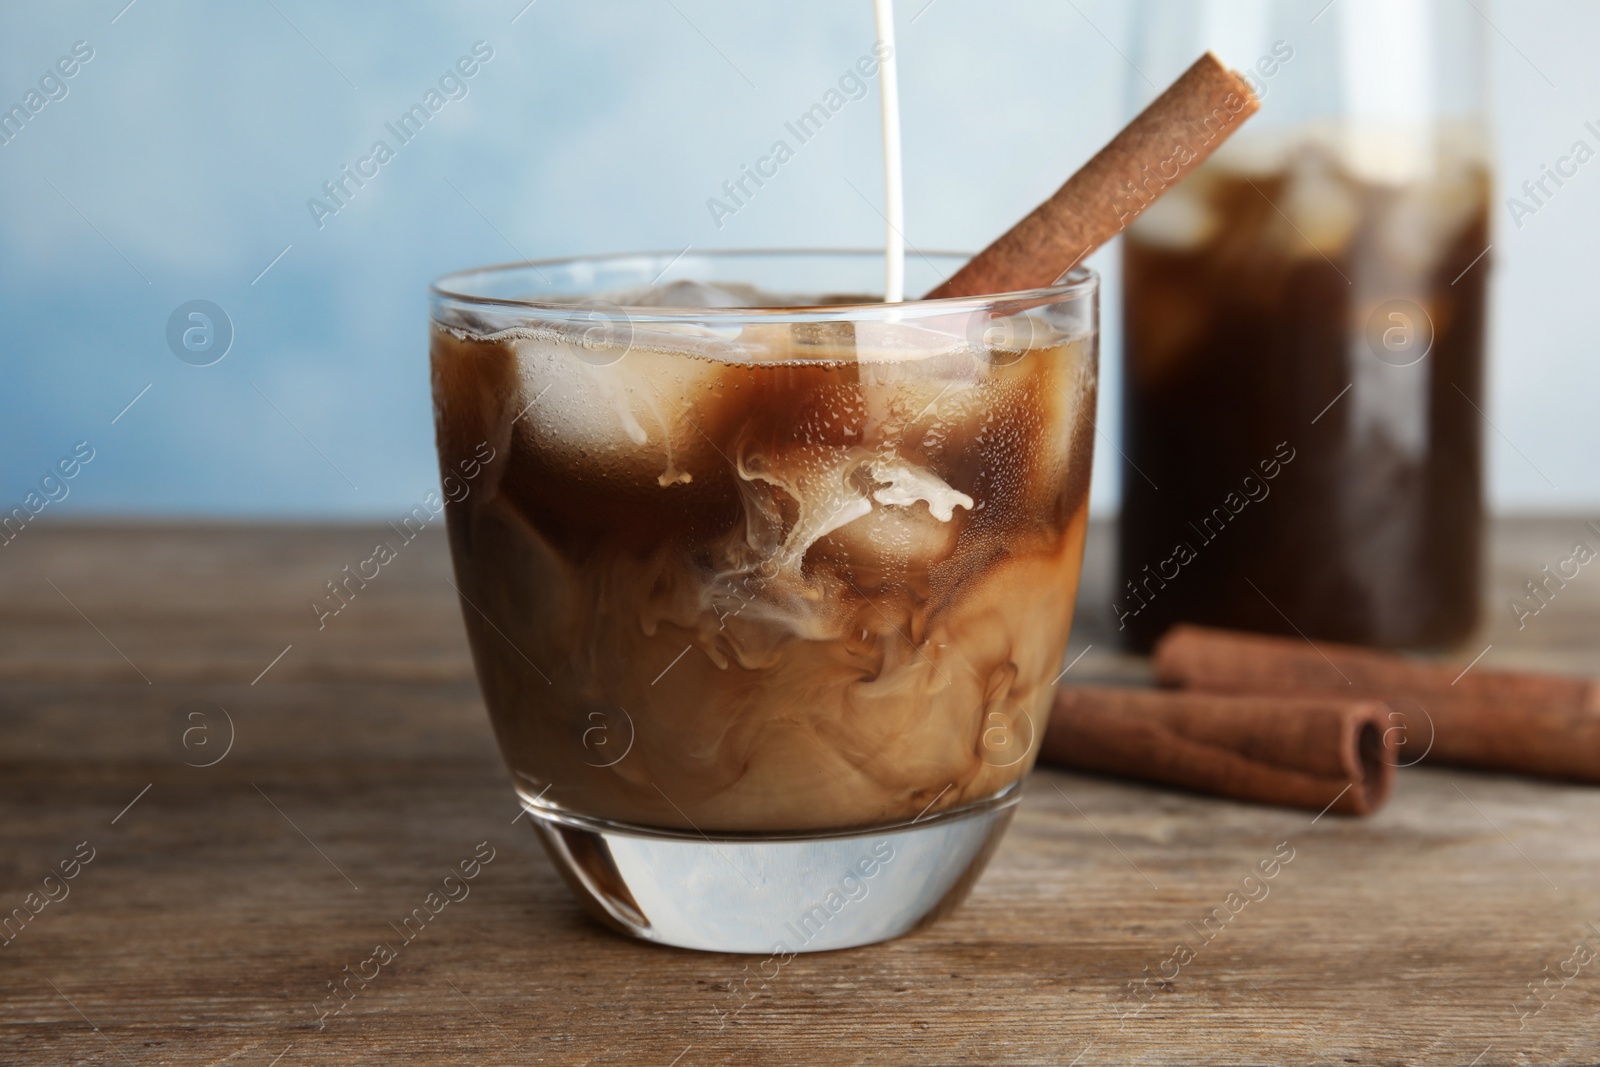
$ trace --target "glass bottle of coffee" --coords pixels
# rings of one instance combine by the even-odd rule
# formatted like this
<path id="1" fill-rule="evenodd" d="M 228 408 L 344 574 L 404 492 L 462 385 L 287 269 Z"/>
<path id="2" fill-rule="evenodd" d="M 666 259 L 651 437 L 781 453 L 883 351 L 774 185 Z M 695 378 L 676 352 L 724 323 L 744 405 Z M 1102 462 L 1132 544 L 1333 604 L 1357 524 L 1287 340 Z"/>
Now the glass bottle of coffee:
<path id="1" fill-rule="evenodd" d="M 1138 86 L 1161 85 L 1205 47 L 1250 76 L 1264 104 L 1261 113 L 1209 162 L 1162 198 L 1130 228 L 1124 244 L 1123 489 L 1114 616 L 1129 647 L 1146 650 L 1171 624 L 1189 622 L 1387 647 L 1444 647 L 1464 640 L 1477 624 L 1482 546 L 1483 384 L 1491 186 L 1483 84 L 1485 38 L 1471 4 L 1422 0 L 1144 0 L 1139 6 Z"/>

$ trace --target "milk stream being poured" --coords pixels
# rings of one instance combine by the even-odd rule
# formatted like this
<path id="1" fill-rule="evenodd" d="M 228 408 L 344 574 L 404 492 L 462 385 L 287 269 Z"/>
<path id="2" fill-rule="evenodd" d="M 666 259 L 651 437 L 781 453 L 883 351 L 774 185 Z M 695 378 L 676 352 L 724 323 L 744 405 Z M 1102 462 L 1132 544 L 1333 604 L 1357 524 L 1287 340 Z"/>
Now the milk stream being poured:
<path id="1" fill-rule="evenodd" d="M 893 6 L 892 0 L 874 0 L 880 63 L 880 83 L 884 162 L 886 227 L 885 236 L 885 301 L 889 303 L 904 301 L 904 271 L 905 249 L 901 142 Z"/>

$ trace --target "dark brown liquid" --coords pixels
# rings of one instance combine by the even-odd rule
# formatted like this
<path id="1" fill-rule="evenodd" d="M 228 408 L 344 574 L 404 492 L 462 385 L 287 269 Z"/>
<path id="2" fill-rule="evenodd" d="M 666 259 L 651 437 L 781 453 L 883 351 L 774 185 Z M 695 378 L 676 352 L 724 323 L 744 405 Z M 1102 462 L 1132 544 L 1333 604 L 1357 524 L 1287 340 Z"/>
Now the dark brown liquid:
<path id="1" fill-rule="evenodd" d="M 1479 168 L 1459 168 L 1448 187 L 1387 189 L 1357 182 L 1329 165 L 1314 188 L 1329 224 L 1293 223 L 1291 173 L 1247 178 L 1211 168 L 1193 194 L 1213 214 L 1211 232 L 1192 232 L 1187 241 L 1145 239 L 1136 227 L 1126 246 L 1124 429 L 1125 468 L 1115 611 L 1129 646 L 1146 650 L 1171 624 L 1189 622 L 1389 647 L 1447 646 L 1468 637 L 1477 620 L 1481 540 L 1481 451 L 1487 258 L 1489 177 Z M 1411 367 L 1404 351 L 1380 358 L 1386 328 L 1412 319 L 1389 319 L 1391 299 L 1407 299 L 1432 321 L 1432 350 Z"/>

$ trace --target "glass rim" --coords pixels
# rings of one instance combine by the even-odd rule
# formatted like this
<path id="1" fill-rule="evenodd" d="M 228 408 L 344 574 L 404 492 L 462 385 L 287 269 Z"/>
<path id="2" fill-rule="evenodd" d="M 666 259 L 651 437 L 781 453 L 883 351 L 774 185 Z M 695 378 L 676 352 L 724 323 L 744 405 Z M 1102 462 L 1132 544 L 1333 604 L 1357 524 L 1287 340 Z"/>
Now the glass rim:
<path id="1" fill-rule="evenodd" d="M 1099 290 L 1100 274 L 1092 268 L 1077 264 L 1052 285 L 998 293 L 934 299 L 910 299 L 894 304 L 878 301 L 840 304 L 710 308 L 619 305 L 596 294 L 575 294 L 587 298 L 579 301 L 489 296 L 476 293 L 462 283 L 470 279 L 527 271 L 643 260 L 667 261 L 667 268 L 685 256 L 687 250 L 672 251 L 609 253 L 508 262 L 446 273 L 428 285 L 430 298 L 462 307 L 534 312 L 545 318 L 589 317 L 597 308 L 620 312 L 634 323 L 689 323 L 710 320 L 729 322 L 860 320 L 892 313 L 914 317 L 984 311 L 998 305 L 1040 305 L 1093 295 Z M 761 248 L 694 251 L 697 257 L 735 262 L 763 257 L 822 258 L 826 257 L 883 258 L 882 248 Z M 931 264 L 933 259 L 948 259 L 956 268 L 972 258 L 972 253 L 931 251 L 912 254 Z"/>

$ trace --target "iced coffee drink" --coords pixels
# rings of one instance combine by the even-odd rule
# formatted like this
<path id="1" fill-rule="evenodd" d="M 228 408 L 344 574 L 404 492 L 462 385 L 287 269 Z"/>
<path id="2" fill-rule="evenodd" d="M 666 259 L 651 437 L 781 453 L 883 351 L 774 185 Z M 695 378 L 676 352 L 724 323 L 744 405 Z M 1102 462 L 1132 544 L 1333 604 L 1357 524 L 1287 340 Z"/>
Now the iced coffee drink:
<path id="1" fill-rule="evenodd" d="M 1435 646 L 1463 640 L 1477 621 L 1481 526 L 1481 450 L 1490 181 L 1479 138 L 1445 129 L 1387 142 L 1354 125 L 1290 128 L 1230 146 L 1132 226 L 1125 249 L 1126 357 L 1123 448 L 1127 454 L 1114 615 L 1132 646 L 1145 649 L 1175 622 L 1185 621 L 1386 646 Z"/>
<path id="2" fill-rule="evenodd" d="M 654 279 L 666 258 L 553 264 L 444 279 L 436 290 L 431 359 L 442 470 L 481 465 L 468 493 L 448 505 L 449 532 L 463 610 L 485 699 L 518 792 L 572 880 L 635 928 L 651 910 L 619 850 L 640 839 L 714 843 L 753 889 L 764 861 L 740 859 L 739 841 L 862 840 L 886 874 L 956 885 L 993 841 L 992 827 L 968 836 L 957 868 L 897 833 L 958 824 L 965 813 L 998 810 L 1034 761 L 1066 641 L 1084 541 L 1096 389 L 1094 277 L 1082 272 L 1059 286 L 1004 298 L 876 304 L 846 294 L 868 284 L 874 256 L 689 257 L 672 270 L 713 284 Z M 710 856 L 707 877 L 739 878 Z"/>

